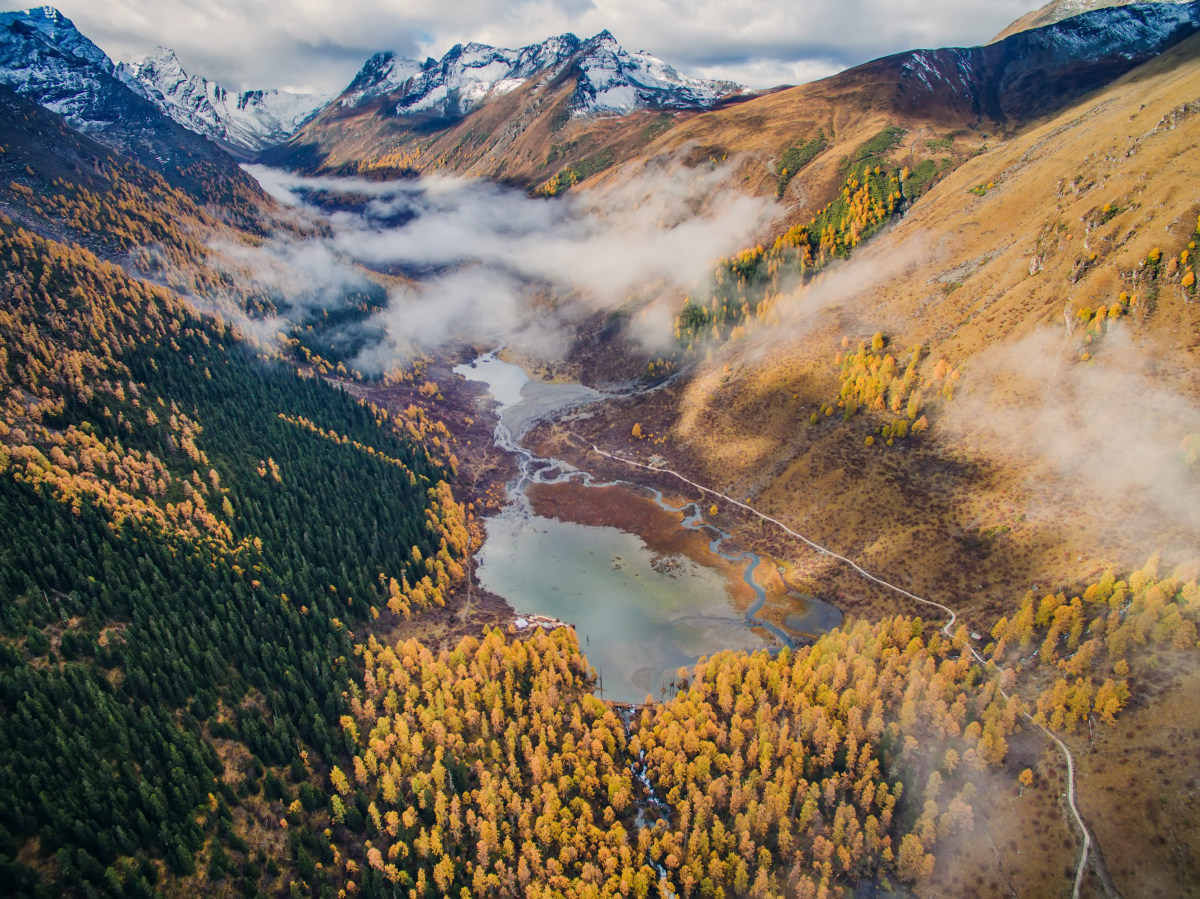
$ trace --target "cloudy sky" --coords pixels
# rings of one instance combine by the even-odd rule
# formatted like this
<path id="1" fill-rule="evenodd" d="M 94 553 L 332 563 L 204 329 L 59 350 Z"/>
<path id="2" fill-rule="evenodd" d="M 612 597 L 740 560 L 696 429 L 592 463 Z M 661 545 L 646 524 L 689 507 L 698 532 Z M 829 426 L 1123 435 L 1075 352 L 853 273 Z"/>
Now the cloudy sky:
<path id="1" fill-rule="evenodd" d="M 914 48 L 984 44 L 1010 22 L 1042 4 L 1042 0 L 805 0 L 799 3 L 774 0 L 394 0 L 59 0 L 57 7 L 116 61 L 139 59 L 161 44 L 175 50 L 185 68 L 235 90 L 264 87 L 340 91 L 370 55 L 386 48 L 414 58 L 439 57 L 455 43 L 474 41 L 517 48 L 569 30 L 584 38 L 607 28 L 628 51 L 647 50 L 692 75 L 727 78 L 755 87 L 810 81 L 879 56 Z M 0 10 L 26 9 L 30 4 L 0 0 Z"/>

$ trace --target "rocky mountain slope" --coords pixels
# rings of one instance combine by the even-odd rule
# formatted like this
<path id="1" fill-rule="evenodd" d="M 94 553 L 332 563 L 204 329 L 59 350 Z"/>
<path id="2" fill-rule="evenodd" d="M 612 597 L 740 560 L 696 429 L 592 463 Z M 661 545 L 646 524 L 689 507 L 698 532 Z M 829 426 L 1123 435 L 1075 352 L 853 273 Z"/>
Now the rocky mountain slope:
<path id="1" fill-rule="evenodd" d="M 1052 0 L 1044 6 L 1029 13 L 1013 22 L 999 33 L 991 42 L 992 44 L 1019 32 L 1052 24 L 1083 13 L 1105 8 L 1130 5 L 1130 0 Z M 1142 0 L 1143 3 L 1185 3 L 1189 0 Z"/>
<path id="2" fill-rule="evenodd" d="M 579 99 L 596 85 L 573 67 L 554 69 L 515 85 L 454 120 L 396 115 L 411 94 L 393 87 L 397 79 L 424 86 L 434 76 L 409 74 L 417 64 L 378 57 L 363 72 L 341 102 L 330 106 L 269 157 L 272 162 L 309 171 L 359 172 L 384 176 L 401 171 L 449 170 L 464 174 L 496 178 L 555 192 L 629 159 L 634 169 L 653 159 L 685 157 L 692 162 L 738 156 L 737 182 L 765 193 L 775 188 L 774 163 L 792 140 L 812 137 L 824 127 L 837 160 L 840 148 L 857 144 L 887 121 L 985 134 L 1011 128 L 1074 101 L 1200 29 L 1200 3 L 1150 4 L 1095 10 L 982 47 L 908 51 L 861 65 L 821 81 L 759 96 L 730 98 L 709 110 L 636 111 L 621 117 L 577 117 Z M 434 93 L 412 92 L 414 109 Z M 439 117 L 446 107 L 437 105 L 428 114 Z"/>
<path id="3" fill-rule="evenodd" d="M 439 61 L 414 62 L 386 52 L 371 58 L 339 99 L 301 129 L 288 145 L 266 155 L 267 161 L 312 170 L 368 169 L 384 172 L 437 166 L 530 182 L 526 159 L 537 158 L 544 169 L 548 152 L 556 162 L 578 162 L 590 152 L 608 150 L 608 158 L 625 158 L 644 142 L 624 140 L 648 128 L 656 135 L 673 116 L 710 108 L 740 95 L 738 85 L 689 77 L 649 53 L 625 51 L 607 30 L 584 41 L 569 33 L 515 51 L 474 44 L 455 46 Z"/>
<path id="4" fill-rule="evenodd" d="M 510 93 L 536 75 L 544 79 L 558 78 L 571 66 L 579 77 L 569 107 L 572 116 L 621 115 L 641 109 L 701 109 L 740 89 L 734 83 L 708 81 L 681 74 L 660 59 L 644 52 L 628 53 L 607 30 L 585 41 L 569 33 L 512 51 L 477 43 L 454 46 L 440 61 L 428 60 L 422 64 L 385 52 L 372 57 L 337 101 L 342 108 L 356 108 L 377 99 L 390 115 L 453 119 L 462 117 L 489 99 Z"/>
<path id="5" fill-rule="evenodd" d="M 172 184 L 199 191 L 204 197 L 225 202 L 263 197 L 255 182 L 239 170 L 231 158 L 208 141 L 172 121 L 142 96 L 130 90 L 107 55 L 75 28 L 71 21 L 52 8 L 44 7 L 22 12 L 0 13 L 0 83 L 64 118 L 69 125 L 109 147 L 128 154 L 150 168 L 161 172 Z"/>
<path id="6" fill-rule="evenodd" d="M 331 95 L 302 94 L 272 89 L 232 93 L 199 75 L 188 75 L 172 50 L 161 47 L 139 62 L 118 64 L 116 73 L 119 78 L 182 126 L 213 141 L 239 156 L 249 157 L 268 147 L 283 143 L 307 120 L 331 100 Z"/>
<path id="7" fill-rule="evenodd" d="M 812 200 L 803 211 L 825 204 L 837 178 L 837 161 L 887 124 L 906 126 L 916 134 L 938 130 L 956 134 L 956 141 L 976 142 L 988 135 L 1010 132 L 1112 81 L 1200 29 L 1200 3 L 1154 4 L 1097 10 L 983 47 L 916 50 L 875 60 L 820 81 L 769 94 L 729 108 L 686 118 L 644 150 L 635 166 L 705 148 L 709 158 L 741 158 L 736 179 L 766 193 L 775 186 L 774 167 L 762 162 L 778 158 L 791 142 L 813 138 L 823 127 L 830 148 L 812 164 L 818 171 L 806 171 L 805 192 Z"/>

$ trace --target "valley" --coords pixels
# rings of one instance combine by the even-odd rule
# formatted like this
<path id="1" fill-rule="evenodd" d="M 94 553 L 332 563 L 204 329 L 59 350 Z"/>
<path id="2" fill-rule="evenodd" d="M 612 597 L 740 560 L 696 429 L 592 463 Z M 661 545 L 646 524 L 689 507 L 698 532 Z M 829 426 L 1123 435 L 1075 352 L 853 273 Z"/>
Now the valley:
<path id="1" fill-rule="evenodd" d="M 475 40 L 423 61 L 375 49 L 344 91 L 227 90 L 162 47 L 138 63 L 116 63 L 56 9 L 0 13 L 0 637 L 0 893 L 16 896 L 1012 896 L 1194 895 L 1197 878 L 1195 670 L 1200 646 L 1200 317 L 1194 259 L 1200 235 L 1200 3 L 1066 3 L 1059 0 L 978 46 L 898 52 L 801 85 L 759 90 L 689 74 L 604 32 L 505 49 Z"/>

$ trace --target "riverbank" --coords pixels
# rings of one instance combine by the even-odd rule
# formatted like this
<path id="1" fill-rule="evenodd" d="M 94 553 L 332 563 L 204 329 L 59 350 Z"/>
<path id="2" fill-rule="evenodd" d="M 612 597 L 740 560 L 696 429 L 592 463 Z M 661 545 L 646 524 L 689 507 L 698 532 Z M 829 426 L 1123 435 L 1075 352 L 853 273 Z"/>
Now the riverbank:
<path id="1" fill-rule="evenodd" d="M 675 509 L 668 510 L 631 483 L 589 488 L 576 480 L 551 484 L 534 483 L 525 491 L 533 512 L 547 518 L 593 526 L 610 526 L 636 535 L 654 552 L 660 554 L 663 565 L 673 565 L 672 558 L 684 557 L 704 567 L 718 571 L 725 577 L 728 593 L 736 608 L 771 626 L 765 632 L 786 633 L 792 644 L 823 633 L 841 624 L 844 616 L 837 608 L 817 598 L 796 592 L 784 579 L 777 564 L 768 557 L 760 557 L 750 576 L 765 594 L 762 607 L 751 611 L 758 593 L 747 582 L 748 565 L 754 564 L 731 545 L 731 539 L 722 540 L 722 554 L 712 551 L 713 527 L 699 529 L 685 525 L 692 507 L 689 498 L 665 494 L 664 501 Z"/>
<path id="2" fill-rule="evenodd" d="M 507 505 L 485 521 L 486 540 L 476 555 L 479 582 L 525 612 L 546 614 L 573 624 L 601 678 L 603 696 L 635 702 L 671 688 L 676 671 L 720 650 L 749 651 L 795 644 L 801 635 L 822 633 L 842 622 L 840 611 L 817 600 L 789 593 L 770 560 L 749 551 L 730 549 L 730 534 L 710 523 L 709 512 L 684 498 L 672 499 L 635 482 L 598 483 L 587 473 L 554 457 L 531 451 L 522 438 L 537 425 L 585 420 L 610 397 L 572 381 L 542 382 L 493 351 L 454 368 L 455 374 L 486 385 L 499 404 L 493 442 L 516 460 L 517 476 L 506 485 Z"/>
<path id="3" fill-rule="evenodd" d="M 527 435 L 524 442 L 538 455 L 560 459 L 591 473 L 598 480 L 635 480 L 639 485 L 679 496 L 679 481 L 646 469 L 631 479 L 629 468 L 592 452 L 592 444 L 652 467 L 656 459 L 666 458 L 671 468 L 696 477 L 704 476 L 685 444 L 668 441 L 660 447 L 651 440 L 634 438 L 630 432 L 630 401 L 617 400 L 594 407 L 587 419 L 542 422 Z M 717 513 L 704 516 L 716 526 L 731 534 L 736 545 L 753 547 L 761 556 L 774 560 L 774 570 L 791 593 L 820 597 L 845 612 L 870 619 L 914 612 L 912 604 L 862 578 L 829 557 L 801 549 L 774 528 L 728 504 L 718 504 Z M 672 404 L 669 388 L 651 396 L 639 397 L 636 402 L 640 414 Z M 764 618 L 783 627 L 786 614 L 781 607 L 768 604 Z M 682 498 L 710 510 L 712 499 L 697 491 Z M 657 433 L 657 426 L 642 424 L 643 433 Z M 665 419 L 666 411 L 660 410 L 658 417 L 642 421 Z M 817 484 L 813 489 L 818 493 L 828 485 Z"/>

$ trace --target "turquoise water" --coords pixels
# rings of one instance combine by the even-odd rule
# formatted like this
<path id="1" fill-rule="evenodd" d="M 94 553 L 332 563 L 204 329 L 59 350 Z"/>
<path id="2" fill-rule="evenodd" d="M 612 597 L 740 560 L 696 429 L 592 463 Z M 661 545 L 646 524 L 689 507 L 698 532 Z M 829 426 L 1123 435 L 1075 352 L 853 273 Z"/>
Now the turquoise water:
<path id="1" fill-rule="evenodd" d="M 700 657 L 725 649 L 755 650 L 773 643 L 746 626 L 742 612 L 733 605 L 723 573 L 680 556 L 657 555 L 638 537 L 611 527 L 589 526 L 534 516 L 507 514 L 489 520 L 478 572 L 481 583 L 521 611 L 551 616 L 574 624 L 582 648 L 602 679 L 603 699 L 641 703 L 648 695 L 661 700 L 679 666 L 692 667 Z"/>
<path id="2" fill-rule="evenodd" d="M 476 359 L 469 364 L 457 366 L 454 371 L 468 380 L 486 383 L 494 399 L 503 407 L 513 406 L 521 402 L 523 388 L 531 382 L 526 373 L 518 366 L 503 362 L 497 358 L 493 352 Z"/>
<path id="3" fill-rule="evenodd" d="M 681 526 L 709 533 L 711 550 L 726 559 L 747 561 L 745 580 L 758 596 L 747 613 L 736 608 L 723 573 L 683 556 L 656 554 L 637 536 L 614 528 L 557 521 L 532 514 L 523 490 L 530 482 L 550 483 L 570 479 L 595 487 L 590 476 L 556 460 L 537 458 L 520 444 L 520 437 L 539 420 L 559 416 L 603 397 L 583 385 L 531 382 L 524 371 L 489 354 L 454 370 L 468 379 L 485 382 L 500 406 L 495 442 L 517 458 L 520 474 L 509 487 L 510 505 L 486 522 L 487 538 L 478 556 L 480 584 L 506 599 L 518 612 L 546 615 L 574 624 L 582 648 L 602 679 L 602 698 L 634 703 L 671 694 L 675 672 L 723 649 L 751 651 L 790 643 L 793 634 L 819 634 L 840 623 L 842 614 L 824 601 L 796 596 L 786 621 L 789 633 L 755 618 L 766 597 L 752 575 L 761 558 L 750 552 L 730 553 L 722 547 L 729 535 L 703 522 L 699 508 L 674 509 L 655 491 L 653 496 L 662 508 L 685 513 Z"/>

